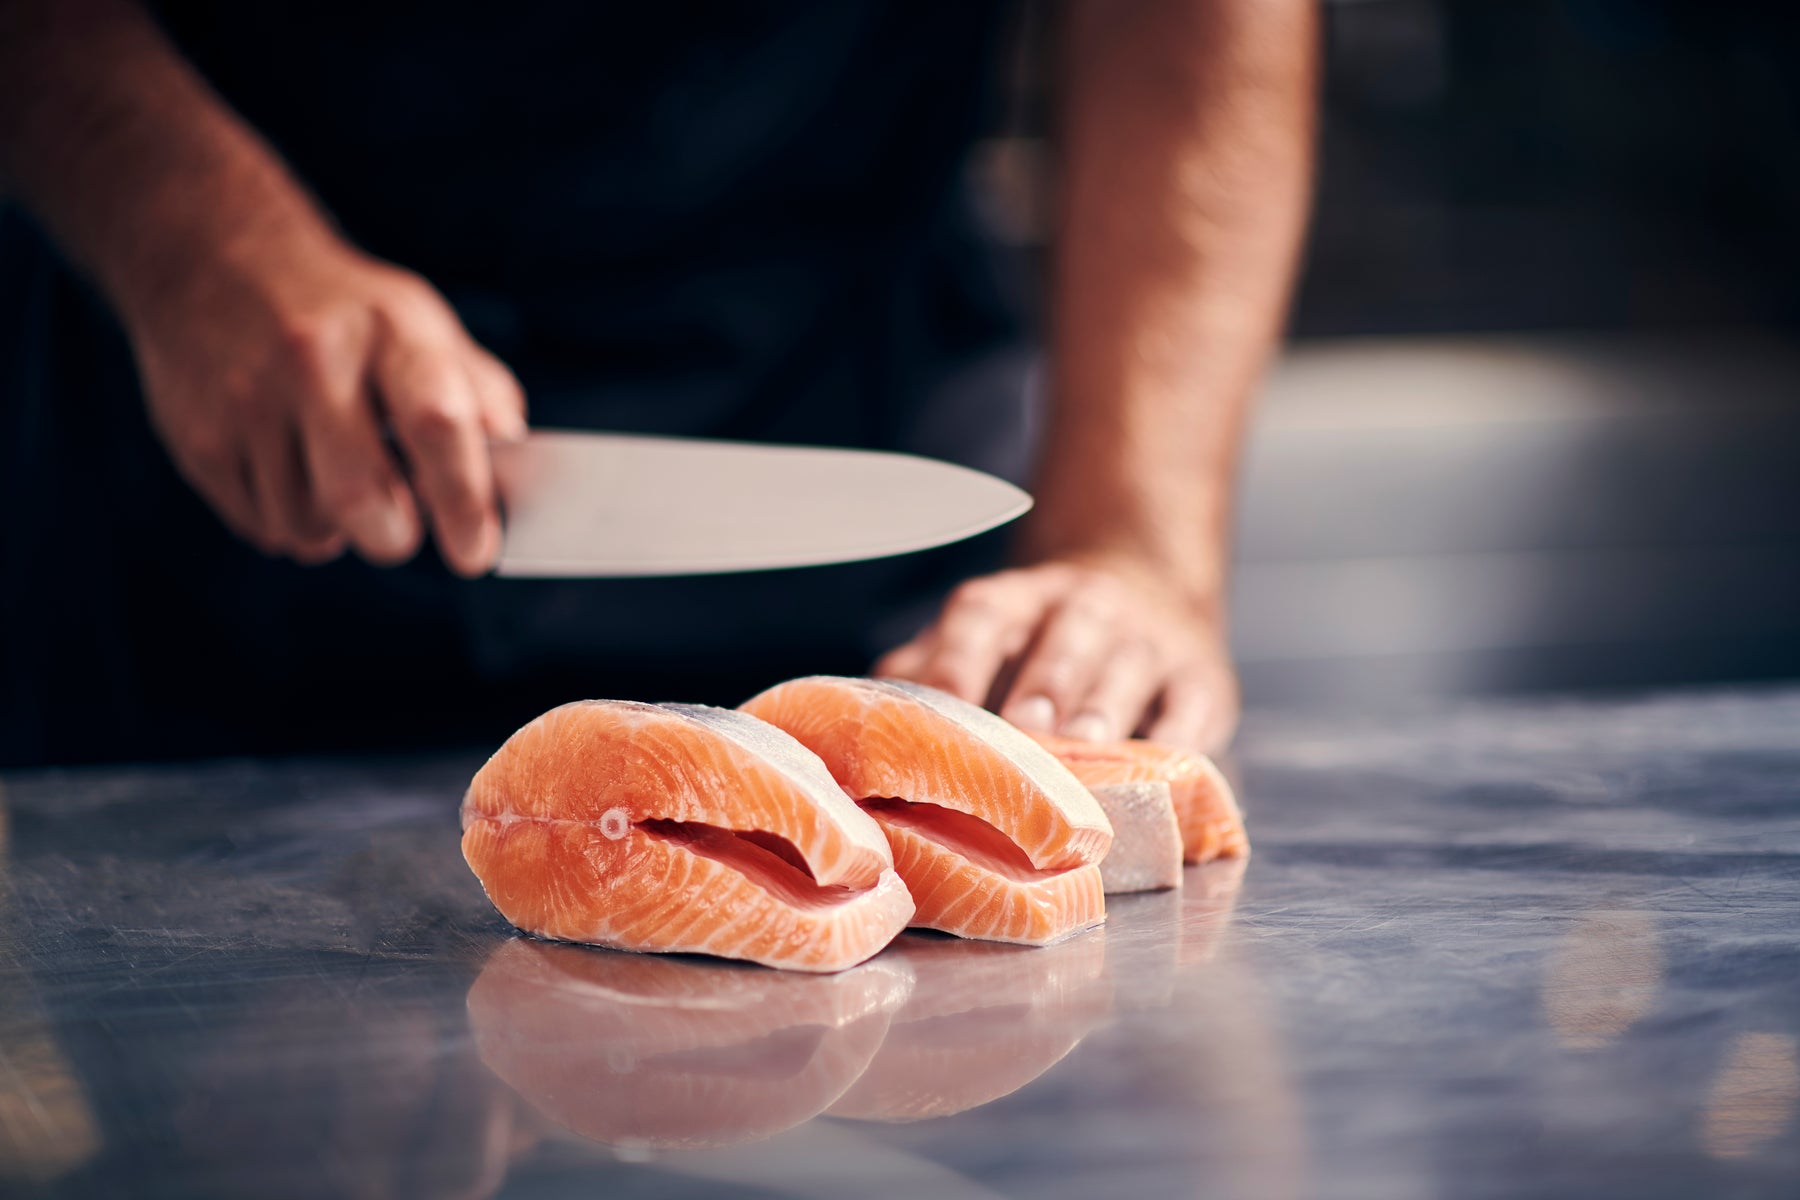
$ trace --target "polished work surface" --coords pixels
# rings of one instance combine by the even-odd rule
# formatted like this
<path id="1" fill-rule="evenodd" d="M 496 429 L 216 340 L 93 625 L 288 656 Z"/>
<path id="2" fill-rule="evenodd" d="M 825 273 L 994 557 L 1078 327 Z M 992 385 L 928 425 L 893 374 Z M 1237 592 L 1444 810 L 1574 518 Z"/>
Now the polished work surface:
<path id="1" fill-rule="evenodd" d="M 456 800 L 479 758 L 272 762 L 15 774 L 0 780 L 0 1195 L 459 1197 L 857 1196 L 1598 1197 L 1796 1196 L 1800 1178 L 1800 691 L 1463 707 L 1403 718 L 1253 715 L 1235 761 L 1257 850 L 1248 868 L 1190 868 L 1182 892 L 1114 898 L 1107 927 L 1043 951 L 911 934 L 870 964 L 836 977 L 802 977 L 701 959 L 631 956 L 516 939 L 488 906 L 457 852 Z"/>

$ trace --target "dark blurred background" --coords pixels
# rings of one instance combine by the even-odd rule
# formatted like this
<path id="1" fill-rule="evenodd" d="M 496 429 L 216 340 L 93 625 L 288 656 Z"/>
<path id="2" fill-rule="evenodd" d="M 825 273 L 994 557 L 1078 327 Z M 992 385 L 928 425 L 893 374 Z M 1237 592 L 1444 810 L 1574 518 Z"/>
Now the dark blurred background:
<path id="1" fill-rule="evenodd" d="M 1314 227 L 1285 355 L 1267 387 L 1245 468 L 1233 628 L 1249 701 L 1273 703 L 1402 703 L 1452 694 L 1557 689 L 1603 689 L 1800 677 L 1800 10 L 1790 5 L 1649 0 L 1340 0 L 1325 4 L 1325 89 Z M 1042 266 L 1054 174 L 1048 114 L 1050 0 L 1029 0 L 1007 55 L 1002 125 L 974 158 L 973 178 L 997 236 L 1015 251 L 1025 288 Z"/>
<path id="2" fill-rule="evenodd" d="M 1267 389 L 1247 465 L 1236 581 L 1235 635 L 1250 701 L 1387 704 L 1460 693 L 1633 687 L 1800 676 L 1800 27 L 1793 6 L 1644 0 L 1343 0 L 1325 5 L 1326 79 L 1314 232 L 1285 357 Z M 1054 177 L 1041 141 L 1043 39 L 1028 29 L 1014 73 L 1013 138 L 995 144 L 981 169 L 999 227 L 1032 258 L 1044 225 L 1038 178 Z"/>

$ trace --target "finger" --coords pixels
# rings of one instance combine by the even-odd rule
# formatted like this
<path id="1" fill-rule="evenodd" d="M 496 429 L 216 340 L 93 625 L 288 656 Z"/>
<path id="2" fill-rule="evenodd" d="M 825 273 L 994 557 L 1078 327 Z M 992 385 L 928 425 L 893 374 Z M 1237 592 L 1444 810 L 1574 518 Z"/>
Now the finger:
<path id="1" fill-rule="evenodd" d="M 366 391 L 354 387 L 302 408 L 302 452 L 315 503 L 361 557 L 377 565 L 395 565 L 414 556 L 424 533 L 417 505 L 382 438 L 372 399 Z"/>
<path id="2" fill-rule="evenodd" d="M 1075 592 L 1052 612 L 1025 655 L 1000 714 L 1022 728 L 1047 732 L 1055 730 L 1063 720 L 1079 712 L 1116 638 L 1117 617 L 1112 607 L 1089 592 Z"/>
<path id="3" fill-rule="evenodd" d="M 309 502 L 293 449 L 291 431 L 283 424 L 275 423 L 253 431 L 249 444 L 248 467 L 249 485 L 266 541 L 266 551 L 272 553 L 290 553 L 310 540 L 310 535 L 317 533 L 302 507 Z"/>
<path id="4" fill-rule="evenodd" d="M 1075 712 L 1064 720 L 1059 731 L 1064 736 L 1089 741 L 1109 741 L 1123 739 L 1139 726 L 1158 691 L 1161 680 L 1156 654 L 1147 642 L 1129 641 L 1106 656 L 1088 694 Z"/>
<path id="5" fill-rule="evenodd" d="M 491 463 L 477 397 L 461 362 L 437 347 L 415 341 L 388 340 L 376 355 L 376 374 L 390 423 L 407 460 L 414 488 L 427 513 L 438 548 L 451 569 L 467 578 L 490 570 L 498 554 L 500 533 Z"/>
<path id="6" fill-rule="evenodd" d="M 294 537 L 288 548 L 289 556 L 303 565 L 319 565 L 340 556 L 346 540 L 319 503 L 309 479 L 301 432 L 291 428 L 284 431 L 279 452 L 283 457 L 282 486 L 289 489 L 288 502 Z"/>
<path id="7" fill-rule="evenodd" d="M 1156 715 L 1145 728 L 1145 736 L 1153 741 L 1206 753 L 1221 749 L 1228 740 L 1235 721 L 1235 706 L 1219 687 L 1210 686 L 1203 678 L 1189 675 L 1170 680 L 1162 694 Z"/>
<path id="8" fill-rule="evenodd" d="M 180 473 L 235 536 L 262 549 L 265 541 L 250 487 L 248 462 L 240 455 L 222 451 L 189 456 L 176 460 Z"/>
<path id="9" fill-rule="evenodd" d="M 506 442 L 522 440 L 527 434 L 527 409 L 524 391 L 513 373 L 498 359 L 478 345 L 473 347 L 469 359 L 469 375 L 477 395 L 484 430 L 490 439 Z"/>
<path id="10" fill-rule="evenodd" d="M 994 576 L 957 588 L 930 633 L 929 647 L 912 678 L 976 704 L 987 703 L 994 683 L 1009 658 L 1021 652 L 1047 603 L 1031 589 L 1006 583 Z"/>

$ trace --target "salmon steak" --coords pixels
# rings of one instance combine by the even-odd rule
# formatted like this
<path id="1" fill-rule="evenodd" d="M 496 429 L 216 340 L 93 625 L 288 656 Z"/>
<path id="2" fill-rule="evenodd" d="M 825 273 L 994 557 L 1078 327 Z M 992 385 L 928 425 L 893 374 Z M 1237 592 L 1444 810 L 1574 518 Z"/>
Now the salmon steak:
<path id="1" fill-rule="evenodd" d="M 470 1029 L 482 1061 L 543 1116 L 584 1137 L 623 1147 L 698 1148 L 738 1144 L 765 1138 L 804 1122 L 840 1098 L 868 1067 L 912 988 L 908 966 L 885 957 L 844 972 L 826 975 L 766 971 L 737 963 L 613 953 L 519 939 L 506 942 L 490 957 L 466 997 Z"/>
<path id="2" fill-rule="evenodd" d="M 1249 844 L 1241 810 L 1228 782 L 1211 759 L 1203 755 L 1149 741 L 1136 739 L 1106 743 L 1092 743 L 1034 732 L 1031 736 L 1053 753 L 1078 779 L 1091 788 L 1123 784 L 1163 782 L 1169 785 L 1182 837 L 1184 862 L 1197 863 L 1248 855 Z"/>
<path id="3" fill-rule="evenodd" d="M 1048 752 L 1001 718 L 947 694 L 913 683 L 819 676 L 785 682 L 745 702 L 742 710 L 783 729 L 820 757 L 842 790 L 880 823 L 917 909 L 912 924 L 962 936 L 1043 945 L 1104 921 L 1104 901 L 1099 865 L 1113 840 L 1111 827 L 1094 796 Z"/>
<path id="4" fill-rule="evenodd" d="M 908 923 L 915 910 L 881 828 L 846 798 L 819 760 L 789 736 L 740 712 L 688 705 L 583 700 L 550 710 L 516 732 L 475 775 L 462 805 L 463 854 L 498 911 L 518 928 L 545 937 L 639 951 L 697 952 L 815 973 L 842 970 L 876 954 Z"/>

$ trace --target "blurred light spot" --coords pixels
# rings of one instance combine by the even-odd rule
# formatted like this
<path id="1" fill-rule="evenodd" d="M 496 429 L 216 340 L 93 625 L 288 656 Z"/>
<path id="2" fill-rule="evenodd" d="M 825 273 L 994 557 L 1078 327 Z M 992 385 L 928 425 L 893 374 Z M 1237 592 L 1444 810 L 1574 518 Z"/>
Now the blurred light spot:
<path id="1" fill-rule="evenodd" d="M 1656 926 L 1650 914 L 1638 909 L 1596 910 L 1579 918 L 1553 952 L 1544 979 L 1544 1007 L 1547 1020 L 1563 1045 L 1576 1049 L 1594 1049 L 1614 1040 L 1651 1010 L 1663 978 L 1663 960 Z"/>
<path id="2" fill-rule="evenodd" d="M 61 1054 L 32 1013 L 9 1012 L 0 1007 L 0 1022 L 19 1024 L 0 1033 L 0 1180 L 23 1180 L 41 1184 L 59 1178 L 90 1160 L 101 1146 L 97 1127 L 84 1093 Z"/>
<path id="3" fill-rule="evenodd" d="M 40 1185 L 63 1176 L 94 1157 L 101 1145 L 97 1124 L 83 1090 L 51 1036 L 28 988 L 20 985 L 25 976 L 23 966 L 15 961 L 14 942 L 0 933 L 0 1182 L 21 1180 Z M 7 861 L 8 813 L 4 789 L 0 785 L 0 930 L 11 926 Z"/>
<path id="4" fill-rule="evenodd" d="M 1742 1158 L 1764 1147 L 1788 1125 L 1800 1097 L 1800 1067 L 1796 1055 L 1796 1039 L 1772 1033 L 1745 1033 L 1735 1039 L 1708 1096 L 1702 1127 L 1702 1144 L 1711 1155 L 1724 1158 Z"/>

